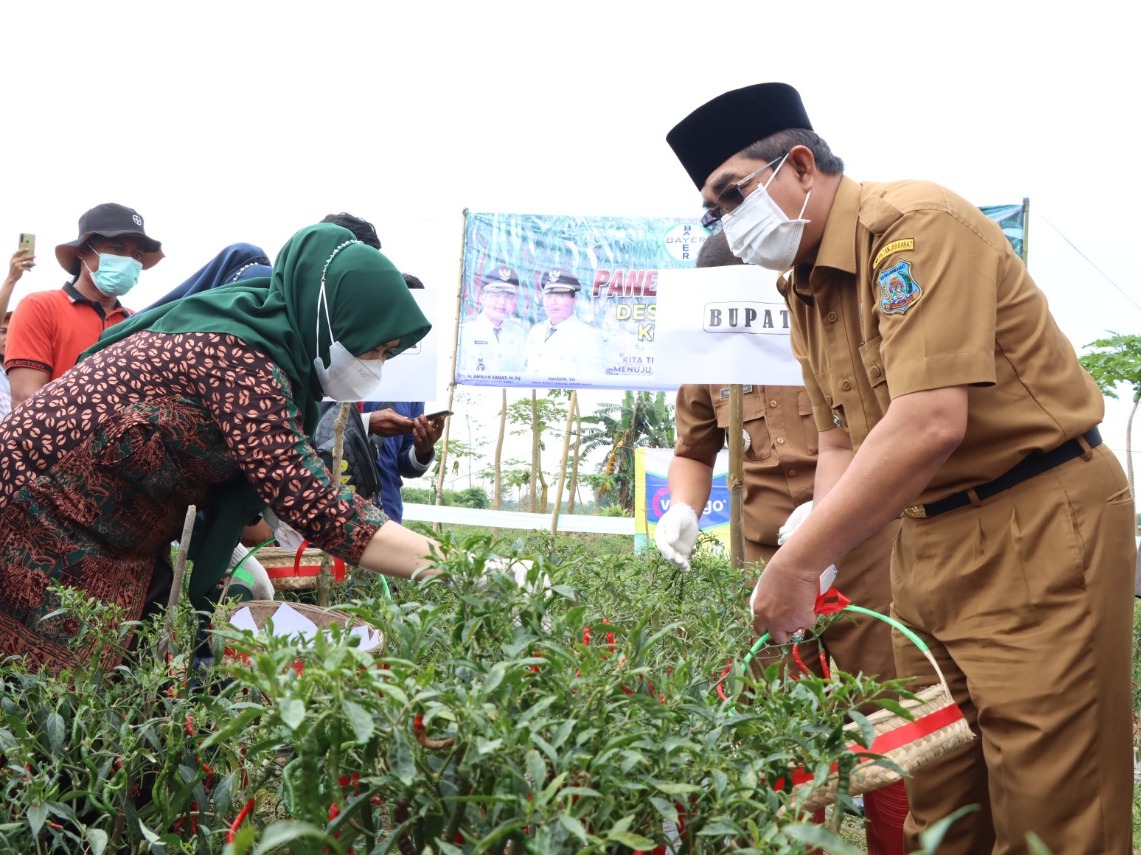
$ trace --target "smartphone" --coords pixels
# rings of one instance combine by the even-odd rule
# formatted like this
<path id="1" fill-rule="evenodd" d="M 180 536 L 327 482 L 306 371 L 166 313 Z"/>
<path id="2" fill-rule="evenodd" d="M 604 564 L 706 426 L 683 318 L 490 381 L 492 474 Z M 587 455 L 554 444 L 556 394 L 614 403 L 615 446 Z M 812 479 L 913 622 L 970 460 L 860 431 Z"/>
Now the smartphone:
<path id="1" fill-rule="evenodd" d="M 30 233 L 21 233 L 19 239 L 19 251 L 24 252 L 29 256 L 34 256 L 35 252 L 35 235 Z"/>
<path id="2" fill-rule="evenodd" d="M 452 410 L 443 410 L 426 414 L 427 420 L 433 420 L 440 417 L 450 416 L 454 414 Z"/>

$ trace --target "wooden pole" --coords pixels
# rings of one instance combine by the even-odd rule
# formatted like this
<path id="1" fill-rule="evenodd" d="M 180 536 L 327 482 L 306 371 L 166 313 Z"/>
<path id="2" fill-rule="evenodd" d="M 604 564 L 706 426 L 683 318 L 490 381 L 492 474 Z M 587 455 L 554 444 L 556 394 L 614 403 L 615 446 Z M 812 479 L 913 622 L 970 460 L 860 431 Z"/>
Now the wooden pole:
<path id="1" fill-rule="evenodd" d="M 197 510 L 195 505 L 191 504 L 187 508 L 182 535 L 179 545 L 173 570 L 171 588 L 163 628 L 156 653 L 160 661 L 165 660 L 169 654 L 173 635 L 173 615 L 182 591 L 189 547 L 196 519 Z"/>
<path id="2" fill-rule="evenodd" d="M 334 439 L 332 457 L 332 472 L 338 491 L 343 483 L 342 474 L 344 455 L 344 435 L 349 417 L 360 417 L 353 403 L 349 402 L 342 402 L 333 426 Z M 331 557 L 323 551 L 316 583 L 316 598 L 318 607 L 327 608 L 329 604 L 333 582 Z"/>
<path id="3" fill-rule="evenodd" d="M 572 390 L 568 407 L 561 464 L 557 484 L 551 524 L 551 534 L 557 533 L 559 515 L 567 469 L 570 450 L 570 439 L 574 422 L 574 417 L 577 404 L 577 390 Z"/>
<path id="4" fill-rule="evenodd" d="M 732 567 L 739 569 L 744 566 L 743 509 L 744 480 L 743 475 L 744 436 L 743 419 L 743 392 L 741 384 L 730 384 L 730 407 L 728 432 L 729 468 L 727 479 L 730 497 L 730 558 Z"/>
<path id="5" fill-rule="evenodd" d="M 455 321 L 453 331 L 446 409 L 451 409 L 454 401 L 456 368 L 460 325 L 463 309 L 463 257 L 466 244 L 466 226 L 469 210 L 465 208 L 463 212 L 464 220 L 460 244 L 460 268 L 456 299 Z M 446 419 L 439 455 L 435 502 L 437 506 L 442 505 L 442 498 L 446 469 L 447 452 L 450 433 L 450 419 Z M 438 534 L 441 529 L 440 523 L 435 522 L 432 529 Z"/>
<path id="6" fill-rule="evenodd" d="M 501 507 L 502 473 L 502 454 L 505 437 L 507 414 L 507 388 L 501 388 L 501 410 L 499 416 L 499 427 L 495 451 L 492 508 L 498 511 Z M 497 533 L 497 528 L 493 527 L 491 531 L 493 535 Z"/>

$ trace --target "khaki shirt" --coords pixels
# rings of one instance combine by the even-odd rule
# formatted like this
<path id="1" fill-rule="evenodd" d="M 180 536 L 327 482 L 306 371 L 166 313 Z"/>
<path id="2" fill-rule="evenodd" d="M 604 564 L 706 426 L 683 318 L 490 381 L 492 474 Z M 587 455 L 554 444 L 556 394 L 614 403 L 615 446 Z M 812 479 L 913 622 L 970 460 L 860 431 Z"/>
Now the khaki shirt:
<path id="1" fill-rule="evenodd" d="M 798 268 L 782 288 L 791 312 L 793 350 L 806 368 L 807 386 L 820 430 L 843 426 L 856 449 L 885 413 L 892 399 L 912 392 L 968 385 L 968 420 L 965 438 L 919 497 L 924 504 L 994 479 L 1032 452 L 1050 450 L 1098 425 L 1104 414 L 1104 398 L 1050 314 L 1045 297 L 997 225 L 970 203 L 936 184 L 912 181 L 861 185 L 844 176 L 838 189 L 814 265 Z"/>
<path id="2" fill-rule="evenodd" d="M 778 530 L 795 506 L 811 500 L 819 436 L 812 417 L 811 402 L 804 388 L 785 386 L 744 386 L 743 421 L 751 442 L 743 461 L 744 490 L 743 531 L 746 540 L 775 548 Z M 729 390 L 727 386 L 690 384 L 679 387 L 675 405 L 676 436 L 675 455 L 696 460 L 713 467 L 718 452 L 724 447 L 729 420 Z"/>

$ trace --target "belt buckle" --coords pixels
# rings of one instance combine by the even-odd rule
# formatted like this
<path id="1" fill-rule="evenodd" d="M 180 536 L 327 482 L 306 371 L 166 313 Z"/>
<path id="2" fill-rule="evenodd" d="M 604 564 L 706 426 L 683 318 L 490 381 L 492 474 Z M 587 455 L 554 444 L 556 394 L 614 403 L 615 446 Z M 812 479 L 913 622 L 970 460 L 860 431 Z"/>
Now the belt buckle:
<path id="1" fill-rule="evenodd" d="M 914 505 L 905 508 L 903 512 L 905 516 L 915 519 L 923 519 L 927 517 L 926 507 L 922 505 Z"/>

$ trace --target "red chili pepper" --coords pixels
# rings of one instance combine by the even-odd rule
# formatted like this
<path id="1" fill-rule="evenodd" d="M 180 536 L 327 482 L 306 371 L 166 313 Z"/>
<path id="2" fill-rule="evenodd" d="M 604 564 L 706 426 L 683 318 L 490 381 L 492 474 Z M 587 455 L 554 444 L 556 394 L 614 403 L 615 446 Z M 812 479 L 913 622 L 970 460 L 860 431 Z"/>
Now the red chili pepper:
<path id="1" fill-rule="evenodd" d="M 607 642 L 607 646 L 612 653 L 616 647 L 616 639 L 615 634 L 611 631 L 607 631 L 606 636 Z M 607 618 L 603 617 L 601 622 L 605 625 L 609 625 L 611 623 Z"/>
<path id="2" fill-rule="evenodd" d="M 196 733 L 195 728 L 190 714 L 185 715 L 185 731 L 187 735 L 192 736 Z"/>
<path id="3" fill-rule="evenodd" d="M 422 713 L 414 716 L 413 728 L 414 736 L 419 744 L 423 747 L 436 750 L 446 748 L 454 743 L 454 737 L 448 737 L 441 739 L 432 738 L 427 735 Z"/>
<path id="4" fill-rule="evenodd" d="M 729 700 L 728 696 L 724 688 L 724 682 L 731 672 L 733 662 L 730 658 L 716 685 L 716 691 L 720 699 L 725 701 Z"/>
<path id="5" fill-rule="evenodd" d="M 255 803 L 255 798 L 250 798 L 243 807 L 227 830 L 226 839 L 226 843 L 232 844 L 237 831 L 241 824 L 253 810 Z"/>

